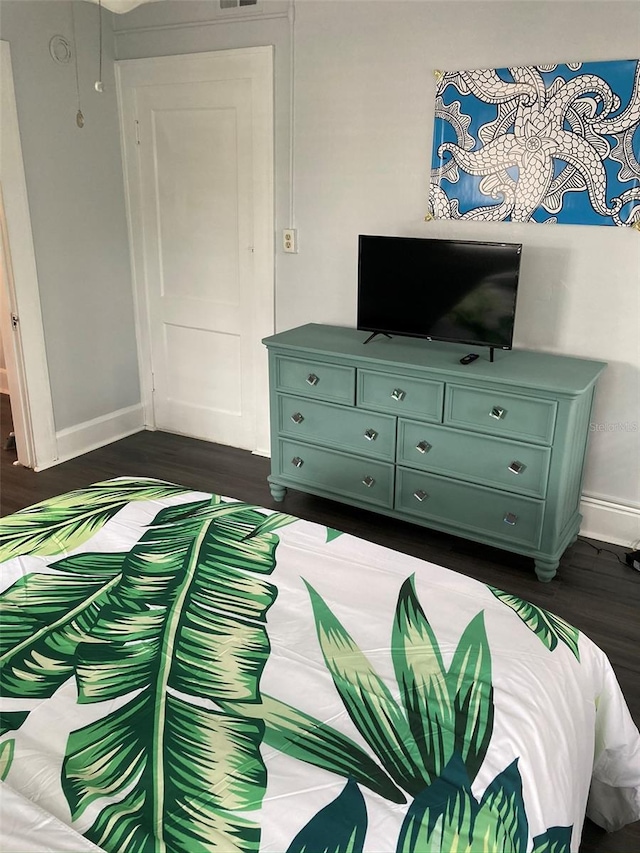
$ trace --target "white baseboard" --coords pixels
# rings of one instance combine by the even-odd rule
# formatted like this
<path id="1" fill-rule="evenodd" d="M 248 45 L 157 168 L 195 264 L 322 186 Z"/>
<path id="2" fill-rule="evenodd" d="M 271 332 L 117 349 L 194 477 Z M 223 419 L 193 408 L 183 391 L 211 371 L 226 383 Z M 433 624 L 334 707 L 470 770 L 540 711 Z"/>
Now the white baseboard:
<path id="1" fill-rule="evenodd" d="M 58 452 L 58 457 L 53 464 L 58 464 L 98 448 L 145 429 L 142 404 L 121 409 L 104 416 L 61 430 L 56 433 Z"/>
<path id="2" fill-rule="evenodd" d="M 8 380 L 7 373 L 7 368 L 0 368 L 0 393 L 9 394 Z"/>
<path id="3" fill-rule="evenodd" d="M 580 532 L 581 536 L 628 547 L 638 547 L 640 540 L 640 508 L 616 503 L 583 494 L 581 504 L 581 512 L 583 516 L 583 521 Z"/>

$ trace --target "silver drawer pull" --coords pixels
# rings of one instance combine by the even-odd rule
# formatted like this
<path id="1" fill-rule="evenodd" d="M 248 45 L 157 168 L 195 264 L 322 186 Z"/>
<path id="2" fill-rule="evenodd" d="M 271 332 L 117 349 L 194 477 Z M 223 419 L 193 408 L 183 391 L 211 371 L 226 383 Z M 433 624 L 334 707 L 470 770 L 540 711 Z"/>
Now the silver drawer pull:
<path id="1" fill-rule="evenodd" d="M 417 451 L 422 454 L 426 454 L 433 447 L 430 443 L 425 440 L 421 440 L 416 446 Z"/>
<path id="2" fill-rule="evenodd" d="M 515 460 L 507 467 L 509 471 L 517 475 L 523 473 L 527 466 L 523 463 Z"/>
<path id="3" fill-rule="evenodd" d="M 397 388 L 392 391 L 391 395 L 392 399 L 397 401 L 401 401 L 406 397 L 406 392 L 398 388 Z"/>
<path id="4" fill-rule="evenodd" d="M 364 436 L 367 440 L 372 441 L 376 440 L 378 436 L 378 432 L 374 429 L 370 428 L 371 429 L 368 429 L 364 432 Z"/>
<path id="5" fill-rule="evenodd" d="M 295 412 L 297 413 L 292 414 L 290 419 L 296 424 L 301 424 L 304 420 L 304 416 L 299 412 Z"/>
<path id="6" fill-rule="evenodd" d="M 375 483 L 375 479 L 374 478 L 370 476 L 366 476 L 362 481 L 362 482 L 367 488 L 371 488 L 374 484 Z"/>
<path id="7" fill-rule="evenodd" d="M 292 464 L 297 468 L 299 468 L 304 464 L 302 459 L 301 458 L 296 456 L 291 461 Z"/>
<path id="8" fill-rule="evenodd" d="M 422 502 L 429 497 L 428 492 L 427 494 L 424 490 L 419 490 L 415 491 L 413 496 L 420 502 Z"/>
<path id="9" fill-rule="evenodd" d="M 314 386 L 318 383 L 319 379 L 319 377 L 313 373 L 311 373 L 306 379 L 306 381 L 309 385 Z"/>
<path id="10" fill-rule="evenodd" d="M 494 406 L 489 413 L 489 416 L 493 418 L 498 420 L 503 419 L 506 414 L 506 410 L 498 406 Z"/>
<path id="11" fill-rule="evenodd" d="M 505 514 L 503 521 L 508 525 L 515 526 L 518 520 L 518 516 L 513 513 L 509 512 Z"/>

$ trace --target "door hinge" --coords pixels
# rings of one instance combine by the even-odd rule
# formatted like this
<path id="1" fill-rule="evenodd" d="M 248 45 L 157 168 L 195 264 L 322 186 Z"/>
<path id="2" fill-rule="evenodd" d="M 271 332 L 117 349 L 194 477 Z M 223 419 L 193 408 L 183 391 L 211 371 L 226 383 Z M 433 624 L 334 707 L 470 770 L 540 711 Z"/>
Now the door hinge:
<path id="1" fill-rule="evenodd" d="M 19 322 L 19 318 L 16 313 L 11 313 L 11 320 L 12 328 L 15 330 L 17 327 Z"/>
<path id="2" fill-rule="evenodd" d="M 138 120 L 135 120 L 135 124 L 136 142 L 137 145 L 140 145 L 139 124 Z"/>

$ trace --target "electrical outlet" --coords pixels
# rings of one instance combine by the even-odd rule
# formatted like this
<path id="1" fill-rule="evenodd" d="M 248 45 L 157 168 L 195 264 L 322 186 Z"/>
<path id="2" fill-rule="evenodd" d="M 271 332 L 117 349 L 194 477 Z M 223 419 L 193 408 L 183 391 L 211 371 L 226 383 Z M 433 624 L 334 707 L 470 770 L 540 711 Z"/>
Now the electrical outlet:
<path id="1" fill-rule="evenodd" d="M 297 253 L 297 229 L 290 229 L 283 229 L 283 248 L 285 253 Z"/>

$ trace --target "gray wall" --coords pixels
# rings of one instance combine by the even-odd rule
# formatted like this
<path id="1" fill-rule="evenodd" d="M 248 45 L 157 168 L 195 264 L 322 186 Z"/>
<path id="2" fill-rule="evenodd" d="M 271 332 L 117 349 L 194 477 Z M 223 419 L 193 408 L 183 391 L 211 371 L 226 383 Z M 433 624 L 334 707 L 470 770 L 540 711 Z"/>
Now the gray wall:
<path id="1" fill-rule="evenodd" d="M 0 4 L 0 37 L 10 43 L 19 122 L 39 284 L 56 432 L 138 403 L 140 399 L 129 256 L 113 63 L 113 42 L 110 13 L 103 13 L 104 60 L 103 64 L 104 94 L 95 93 L 94 84 L 98 77 L 98 7 L 81 1 L 74 4 L 81 104 L 86 124 L 81 131 L 76 124 L 77 99 L 74 64 L 57 65 L 48 53 L 51 36 L 61 34 L 73 42 L 71 3 L 5 0 Z"/>

